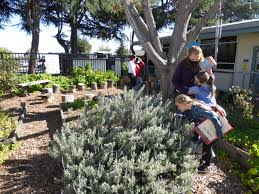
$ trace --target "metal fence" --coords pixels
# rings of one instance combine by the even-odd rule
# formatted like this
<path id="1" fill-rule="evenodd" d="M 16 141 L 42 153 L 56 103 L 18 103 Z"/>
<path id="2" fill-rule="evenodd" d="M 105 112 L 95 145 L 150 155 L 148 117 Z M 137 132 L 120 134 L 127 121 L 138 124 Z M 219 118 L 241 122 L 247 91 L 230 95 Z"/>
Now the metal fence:
<path id="1" fill-rule="evenodd" d="M 19 73 L 27 73 L 29 68 L 29 63 L 30 55 L 27 53 L 0 53 L 0 68 L 7 71 L 16 70 L 18 74 Z M 39 53 L 38 55 L 37 53 L 36 66 L 36 73 L 43 73 L 44 71 L 44 54 Z"/>
<path id="2" fill-rule="evenodd" d="M 129 56 L 116 56 L 108 54 L 104 54 L 98 53 L 100 54 L 75 54 L 77 55 L 69 54 L 61 54 L 59 55 L 60 69 L 60 73 L 63 75 L 70 75 L 72 71 L 73 67 L 85 67 L 89 65 L 91 66 L 93 70 L 105 71 L 110 70 L 114 70 L 119 77 L 121 74 L 123 64 L 128 62 L 129 58 Z"/>
<path id="3" fill-rule="evenodd" d="M 37 53 L 36 73 L 45 73 L 67 75 L 71 75 L 73 67 L 85 67 L 91 65 L 92 69 L 101 71 L 114 70 L 119 77 L 121 74 L 123 64 L 128 62 L 130 56 L 116 56 L 109 54 L 104 53 L 88 54 L 75 54 L 53 53 Z M 29 65 L 29 53 L 0 53 L 0 69 L 11 70 L 15 69 L 19 73 L 28 73 Z"/>

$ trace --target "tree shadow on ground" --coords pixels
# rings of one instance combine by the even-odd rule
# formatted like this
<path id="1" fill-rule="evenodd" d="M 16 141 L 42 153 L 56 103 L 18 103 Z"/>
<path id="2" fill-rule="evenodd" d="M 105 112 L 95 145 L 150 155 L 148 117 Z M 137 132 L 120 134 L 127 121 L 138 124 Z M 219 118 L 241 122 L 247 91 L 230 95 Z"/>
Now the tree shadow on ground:
<path id="1" fill-rule="evenodd" d="M 62 176 L 62 165 L 47 154 L 40 155 L 36 155 L 26 160 L 8 160 L 2 165 L 8 169 L 8 175 L 1 175 L 0 179 L 2 182 L 0 189 L 2 194 L 19 193 L 49 193 L 53 194 L 60 193 L 62 186 L 62 182 L 58 181 Z"/>
<path id="2" fill-rule="evenodd" d="M 47 122 L 47 126 L 48 130 L 47 130 L 50 135 L 51 138 L 53 134 L 56 130 L 61 129 L 61 123 L 60 112 L 57 108 L 56 110 L 54 110 L 43 112 L 31 113 L 27 113 L 27 114 L 23 122 L 26 123 L 30 123 L 36 121 L 45 121 Z"/>
<path id="3" fill-rule="evenodd" d="M 61 123 L 60 114 L 58 109 L 52 109 L 41 107 L 45 109 L 38 108 L 34 110 L 36 112 L 28 112 L 24 120 L 25 128 L 28 122 L 32 128 L 27 129 L 32 133 L 28 135 L 23 136 L 18 140 L 25 140 L 24 143 L 25 144 L 24 149 L 22 153 L 29 156 L 22 156 L 22 159 L 12 159 L 5 162 L 2 166 L 5 170 L 6 174 L 1 174 L 0 179 L 0 190 L 1 194 L 20 193 L 39 193 L 60 194 L 62 187 L 62 182 L 57 180 L 62 179 L 63 169 L 61 163 L 54 159 L 49 156 L 47 152 L 47 146 L 46 142 L 42 144 L 36 141 L 40 140 L 41 136 L 48 134 L 51 140 L 56 130 L 61 129 Z M 34 139 L 37 144 L 36 150 L 43 150 L 33 155 L 30 153 L 34 153 L 34 145 L 28 145 L 31 141 L 25 141 L 29 139 Z M 37 122 L 37 124 L 33 123 L 35 121 L 40 121 L 44 121 L 42 126 Z"/>

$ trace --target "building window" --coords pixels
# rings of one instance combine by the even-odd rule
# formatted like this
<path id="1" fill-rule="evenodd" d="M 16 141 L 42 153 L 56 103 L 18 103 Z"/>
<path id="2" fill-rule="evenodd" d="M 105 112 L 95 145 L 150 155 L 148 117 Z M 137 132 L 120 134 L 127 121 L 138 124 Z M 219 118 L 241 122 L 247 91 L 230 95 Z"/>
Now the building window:
<path id="1" fill-rule="evenodd" d="M 225 37 L 220 39 L 219 42 L 218 46 L 217 63 L 217 69 L 227 69 L 232 70 L 234 69 L 236 53 L 237 39 L 237 37 L 235 36 L 233 37 Z M 215 39 L 207 39 L 205 40 L 201 40 L 201 47 L 203 51 L 205 57 L 210 56 L 214 56 L 215 54 Z"/>

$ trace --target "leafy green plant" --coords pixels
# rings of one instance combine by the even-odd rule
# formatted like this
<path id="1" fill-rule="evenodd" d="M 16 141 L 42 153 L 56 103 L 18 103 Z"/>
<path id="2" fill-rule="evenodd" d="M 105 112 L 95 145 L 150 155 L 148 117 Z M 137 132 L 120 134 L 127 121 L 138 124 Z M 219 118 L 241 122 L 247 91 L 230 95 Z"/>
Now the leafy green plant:
<path id="1" fill-rule="evenodd" d="M 241 176 L 241 179 L 244 183 L 246 185 L 253 190 L 252 191 L 251 193 L 259 193 L 259 143 L 255 144 L 253 144 L 249 152 L 249 156 L 250 155 L 254 158 L 248 161 L 250 168 L 247 173 L 243 173 Z"/>
<path id="2" fill-rule="evenodd" d="M 0 138 L 7 137 L 9 137 L 11 133 L 15 130 L 17 124 L 10 118 L 9 118 L 8 114 L 5 113 L 0 110 Z"/>
<path id="3" fill-rule="evenodd" d="M 242 118 L 251 119 L 253 118 L 253 110 L 254 106 L 252 103 L 252 91 L 250 90 L 241 89 L 239 86 L 233 86 L 229 89 L 229 93 L 230 99 L 228 102 L 229 104 L 229 108 L 230 108 L 232 113 L 236 118 L 240 118 L 240 115 Z"/>
<path id="4" fill-rule="evenodd" d="M 229 133 L 224 137 L 227 141 L 240 148 L 248 151 L 251 147 L 254 144 L 259 143 L 259 138 L 258 140 L 259 134 L 259 121 L 255 119 L 248 119 L 240 118 L 239 120 L 235 117 L 233 115 L 229 115 L 228 118 L 229 121 L 234 128 L 234 130 Z"/>
<path id="5" fill-rule="evenodd" d="M 10 54 L 8 54 L 12 52 L 7 49 L 3 48 L 0 48 L 0 95 L 4 94 L 11 91 L 12 89 L 16 84 L 16 79 L 17 75 L 16 72 L 18 69 L 18 63 L 16 59 Z"/>
<path id="6" fill-rule="evenodd" d="M 80 99 L 77 99 L 73 102 L 68 102 L 64 104 L 64 108 L 67 109 L 74 109 L 75 110 L 79 109 L 83 109 L 85 105 L 85 102 L 84 101 Z"/>
<path id="7" fill-rule="evenodd" d="M 16 150 L 20 148 L 21 146 L 21 142 L 16 142 L 18 143 L 12 144 L 0 145 L 0 164 L 1 164 L 7 160 L 9 159 L 9 154 L 11 150 Z"/>
<path id="8" fill-rule="evenodd" d="M 54 83 L 60 85 L 61 89 L 66 90 L 67 90 L 72 83 L 73 83 L 71 78 L 64 76 L 54 76 L 47 74 L 24 74 L 22 75 L 18 75 L 17 79 L 17 83 L 25 83 L 40 80 L 50 80 L 51 82 L 45 87 L 52 87 Z M 31 92 L 37 91 L 41 91 L 43 87 L 43 86 L 39 84 L 40 85 L 35 85 L 31 86 L 28 88 L 28 92 L 33 93 Z M 12 92 L 15 95 L 20 93 L 21 92 L 19 87 L 17 85 L 13 87 Z"/>
<path id="9" fill-rule="evenodd" d="M 10 136 L 14 131 L 17 125 L 8 115 L 0 110 L 0 138 L 6 138 L 10 137 Z M 4 162 L 4 161 L 8 159 L 9 154 L 10 150 L 17 149 L 20 145 L 20 143 L 15 143 L 17 144 L 10 144 L 0 145 L 0 164 Z"/>
<path id="10" fill-rule="evenodd" d="M 85 101 L 81 99 L 76 99 L 75 101 L 70 103 L 70 102 L 64 104 L 64 108 L 67 109 L 74 109 L 72 110 L 82 109 L 86 106 L 88 110 L 92 109 L 97 105 L 97 101 L 95 100 L 91 100 Z"/>
<path id="11" fill-rule="evenodd" d="M 94 71 L 92 70 L 90 65 L 89 64 L 86 68 L 78 67 L 73 68 L 72 78 L 74 84 L 83 83 L 84 83 L 89 86 L 90 86 L 92 82 L 96 82 L 98 84 L 102 83 L 100 82 L 105 82 L 109 79 L 111 79 L 115 82 L 119 81 L 119 77 L 117 76 L 116 76 L 115 72 L 110 70 L 105 72 L 98 71 Z"/>
<path id="12" fill-rule="evenodd" d="M 122 66 L 122 70 L 121 74 L 123 75 L 127 75 L 128 73 L 128 64 L 126 63 L 125 62 Z"/>

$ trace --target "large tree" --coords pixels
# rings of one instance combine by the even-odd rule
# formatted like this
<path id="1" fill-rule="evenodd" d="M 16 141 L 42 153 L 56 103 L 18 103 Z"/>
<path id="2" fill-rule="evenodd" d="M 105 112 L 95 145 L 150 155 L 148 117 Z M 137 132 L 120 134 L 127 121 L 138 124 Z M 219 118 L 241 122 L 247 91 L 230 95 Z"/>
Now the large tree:
<path id="1" fill-rule="evenodd" d="M 11 17 L 13 13 L 13 10 L 11 4 L 11 0 L 0 0 L 0 29 L 2 29 L 6 26 L 4 25 L 9 22 Z"/>
<path id="2" fill-rule="evenodd" d="M 66 53 L 70 52 L 73 53 L 78 53 L 78 48 L 77 41 L 79 33 L 86 36 L 90 37 L 94 37 L 104 39 L 113 39 L 111 38 L 119 39 L 124 38 L 124 34 L 122 32 L 123 27 L 126 25 L 126 18 L 122 11 L 116 14 L 110 9 L 106 9 L 106 5 L 114 5 L 114 6 L 118 5 L 118 0 L 115 5 L 113 0 L 105 1 L 83 0 L 58 0 L 54 1 L 48 0 L 41 0 L 47 3 L 43 11 L 43 18 L 44 22 L 48 24 L 52 23 L 58 28 L 58 32 L 56 38 L 60 45 L 64 48 Z M 66 34 L 63 31 L 63 26 L 70 26 L 70 40 L 67 40 Z"/>
<path id="3" fill-rule="evenodd" d="M 160 78 L 161 88 L 162 92 L 165 97 L 170 97 L 173 90 L 173 86 L 171 80 L 174 69 L 176 65 L 182 58 L 185 54 L 187 45 L 192 41 L 196 39 L 200 31 L 204 25 L 206 25 L 209 19 L 215 16 L 220 6 L 224 0 L 215 0 L 202 16 L 197 24 L 192 26 L 190 30 L 188 31 L 189 22 L 193 12 L 199 5 L 201 1 L 197 0 L 190 0 L 172 1 L 175 12 L 174 28 L 173 30 L 168 53 L 163 52 L 161 43 L 158 34 L 155 20 L 152 11 L 152 4 L 150 0 L 141 0 L 142 9 L 144 14 L 141 16 L 138 11 L 135 7 L 131 0 L 122 0 L 126 15 L 129 23 L 133 29 L 141 45 L 160 73 Z"/>
<path id="4" fill-rule="evenodd" d="M 31 33 L 32 37 L 30 53 L 29 66 L 28 73 L 33 74 L 31 73 L 35 73 L 37 58 L 38 49 L 39 45 L 40 31 L 41 8 L 41 0 L 13 0 L 12 2 L 12 6 L 14 10 L 15 14 L 17 14 L 21 19 L 21 29 L 27 31 L 25 32 Z"/>

